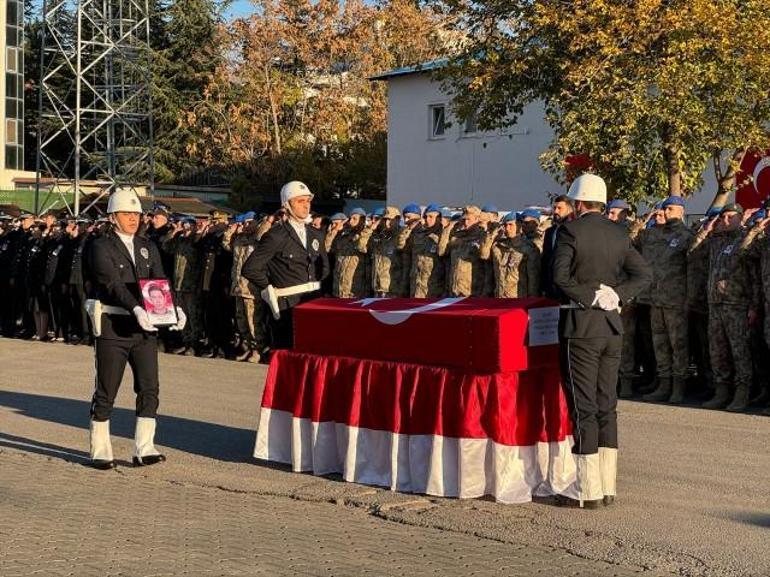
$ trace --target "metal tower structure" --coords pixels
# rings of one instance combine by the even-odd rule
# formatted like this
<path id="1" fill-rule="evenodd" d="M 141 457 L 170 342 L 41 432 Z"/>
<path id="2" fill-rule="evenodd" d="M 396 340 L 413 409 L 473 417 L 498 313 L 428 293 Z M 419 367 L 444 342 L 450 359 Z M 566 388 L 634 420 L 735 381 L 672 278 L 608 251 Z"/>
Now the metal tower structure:
<path id="1" fill-rule="evenodd" d="M 153 131 L 151 85 L 150 16 L 148 0 L 43 0 L 43 33 L 40 68 L 39 117 L 37 163 L 36 208 L 42 179 L 53 179 L 52 189 L 58 191 L 72 215 L 80 214 L 84 182 L 102 182 L 101 194 L 84 211 L 118 186 L 138 187 L 145 186 L 153 193 Z M 73 192 L 73 203 L 69 202 L 66 192 Z"/>

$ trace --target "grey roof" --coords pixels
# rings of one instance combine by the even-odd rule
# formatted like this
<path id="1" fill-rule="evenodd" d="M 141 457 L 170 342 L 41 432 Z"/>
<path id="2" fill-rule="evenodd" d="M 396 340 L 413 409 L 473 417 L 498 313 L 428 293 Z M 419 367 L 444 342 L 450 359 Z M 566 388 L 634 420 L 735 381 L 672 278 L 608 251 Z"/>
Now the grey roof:
<path id="1" fill-rule="evenodd" d="M 398 68 L 370 77 L 370 80 L 387 80 L 391 78 L 419 73 L 434 71 L 443 67 L 447 64 L 448 60 L 447 58 L 443 58 L 435 60 L 424 62 L 416 65 Z"/>

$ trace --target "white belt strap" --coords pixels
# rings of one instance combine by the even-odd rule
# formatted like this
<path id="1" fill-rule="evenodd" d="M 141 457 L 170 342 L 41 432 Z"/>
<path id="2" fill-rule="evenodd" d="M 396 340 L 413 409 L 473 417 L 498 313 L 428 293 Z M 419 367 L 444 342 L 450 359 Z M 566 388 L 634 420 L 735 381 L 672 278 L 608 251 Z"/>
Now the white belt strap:
<path id="1" fill-rule="evenodd" d="M 102 304 L 101 309 L 102 313 L 110 314 L 123 315 L 130 315 L 131 313 L 124 308 L 115 306 Z"/>
<path id="2" fill-rule="evenodd" d="M 275 288 L 274 290 L 276 297 L 286 297 L 320 290 L 320 282 L 316 281 L 284 288 Z"/>

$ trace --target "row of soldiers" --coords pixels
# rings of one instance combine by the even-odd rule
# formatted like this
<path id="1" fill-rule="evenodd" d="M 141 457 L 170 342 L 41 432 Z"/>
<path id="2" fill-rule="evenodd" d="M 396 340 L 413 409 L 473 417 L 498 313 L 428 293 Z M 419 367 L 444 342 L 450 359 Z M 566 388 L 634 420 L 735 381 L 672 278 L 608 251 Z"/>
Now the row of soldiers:
<path id="1" fill-rule="evenodd" d="M 620 397 L 642 394 L 647 400 L 681 403 L 694 372 L 705 407 L 742 411 L 752 403 L 767 404 L 770 378 L 762 361 L 770 338 L 770 242 L 767 237 L 768 219 L 763 211 L 745 211 L 735 203 L 710 212 L 705 219 L 687 225 L 683 199 L 672 196 L 642 218 L 634 219 L 629 205 L 617 199 L 607 206 L 606 217 L 624 227 L 654 272 L 650 290 L 622 307 L 625 333 L 619 384 Z M 325 246 L 335 270 L 323 292 L 341 298 L 390 297 L 425 298 L 483 296 L 514 298 L 543 295 L 558 298 L 549 274 L 558 227 L 575 217 L 570 199 L 560 195 L 546 211 L 531 209 L 502 215 L 494 206 L 467 206 L 457 212 L 435 205 L 382 208 L 370 214 L 359 208 L 332 216 L 312 215 L 313 226 L 326 231 Z M 254 286 L 240 275 L 241 268 L 268 229 L 286 216 L 280 212 L 259 217 L 251 212 L 228 218 L 226 213 L 214 210 L 207 219 L 174 216 L 160 205 L 145 217 L 143 233 L 158 244 L 177 304 L 187 311 L 189 321 L 181 337 L 161 335 L 167 351 L 259 362 L 270 345 L 266 329 L 266 308 Z M 88 244 L 106 229 L 107 223 L 74 218 L 60 223 L 52 214 L 39 219 L 27 213 L 18 219 L 0 219 L 0 289 L 11 296 L 0 309 L 3 335 L 88 342 L 90 338 L 82 303 L 88 294 Z"/>

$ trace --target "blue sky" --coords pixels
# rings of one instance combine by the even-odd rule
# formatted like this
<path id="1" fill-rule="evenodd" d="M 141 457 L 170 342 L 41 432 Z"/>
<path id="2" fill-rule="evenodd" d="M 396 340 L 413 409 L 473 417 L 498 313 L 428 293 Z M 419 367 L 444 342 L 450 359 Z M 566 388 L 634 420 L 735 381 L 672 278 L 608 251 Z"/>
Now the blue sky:
<path id="1" fill-rule="evenodd" d="M 228 19 L 238 17 L 244 16 L 250 14 L 254 12 L 254 7 L 250 0 L 235 0 L 231 6 L 226 12 L 225 14 Z"/>

